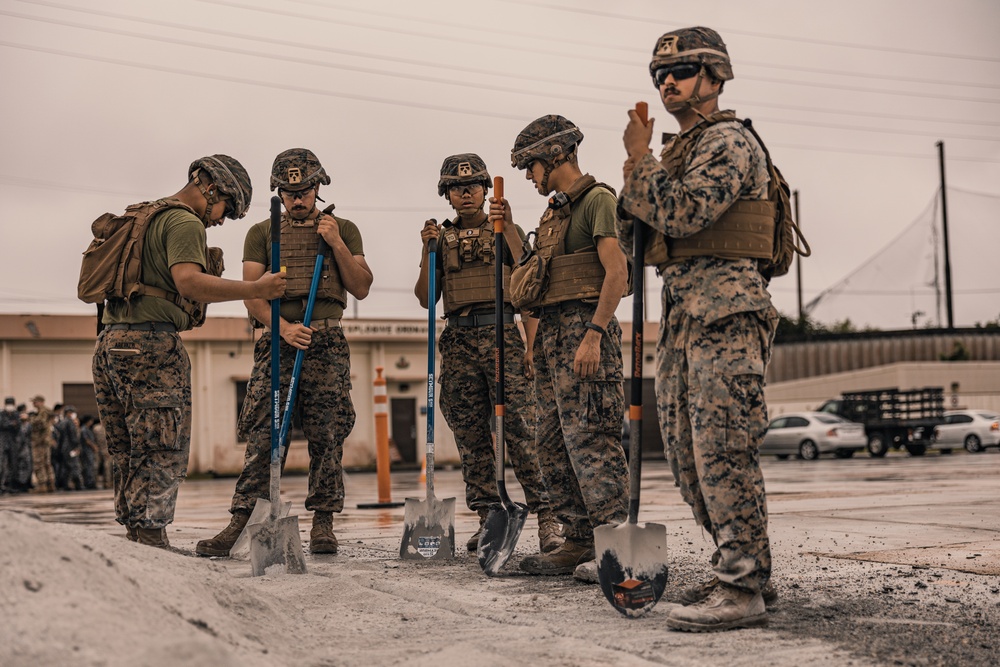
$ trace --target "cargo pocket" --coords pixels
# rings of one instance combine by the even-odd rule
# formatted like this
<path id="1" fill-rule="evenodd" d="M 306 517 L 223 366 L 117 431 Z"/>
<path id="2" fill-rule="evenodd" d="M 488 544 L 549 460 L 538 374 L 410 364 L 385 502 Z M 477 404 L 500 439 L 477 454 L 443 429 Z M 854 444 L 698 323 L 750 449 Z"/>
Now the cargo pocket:
<path id="1" fill-rule="evenodd" d="M 184 422 L 184 401 L 174 392 L 161 389 L 133 393 L 132 399 L 135 412 L 131 436 L 134 450 L 151 451 L 175 451 L 183 448 Z"/>
<path id="2" fill-rule="evenodd" d="M 622 424 L 624 417 L 624 389 L 621 381 L 589 381 L 581 383 L 583 408 L 583 432 L 594 433 L 621 434 Z"/>
<path id="3" fill-rule="evenodd" d="M 732 451 L 746 451 L 752 443 L 758 443 L 761 436 L 760 432 L 766 421 L 766 410 L 763 393 L 763 379 L 764 367 L 763 360 L 743 356 L 717 358 L 714 362 L 714 372 L 728 394 L 728 405 L 726 410 L 725 441 L 726 449 Z"/>

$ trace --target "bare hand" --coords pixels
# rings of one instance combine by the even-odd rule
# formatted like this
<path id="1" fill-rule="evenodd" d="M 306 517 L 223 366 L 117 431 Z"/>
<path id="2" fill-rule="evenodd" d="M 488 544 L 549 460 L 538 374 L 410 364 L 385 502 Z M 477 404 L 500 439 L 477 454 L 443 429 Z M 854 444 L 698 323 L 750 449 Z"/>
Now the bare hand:
<path id="1" fill-rule="evenodd" d="M 440 238 L 440 230 L 436 220 L 434 219 L 430 219 L 425 222 L 420 234 L 422 240 L 425 247 L 426 247 L 430 240 Z"/>
<path id="2" fill-rule="evenodd" d="M 317 232 L 332 248 L 336 240 L 340 240 L 339 227 L 339 223 L 330 215 L 321 213 L 317 218 L 318 222 Z"/>
<path id="3" fill-rule="evenodd" d="M 512 215 L 508 201 L 504 198 L 498 199 L 494 196 L 489 198 L 490 203 L 489 220 L 494 223 L 498 220 L 502 220 L 505 227 L 513 224 Z"/>
<path id="4" fill-rule="evenodd" d="M 524 373 L 525 378 L 530 380 L 534 378 L 535 373 L 533 363 L 533 351 L 529 350 L 526 350 L 523 361 Z"/>
<path id="5" fill-rule="evenodd" d="M 588 330 L 581 343 L 575 356 L 573 370 L 580 378 L 584 379 L 598 372 L 600 361 L 600 335 L 595 332 Z"/>
<path id="6" fill-rule="evenodd" d="M 284 295 L 287 282 L 287 274 L 283 271 L 276 273 L 266 272 L 258 279 L 254 281 L 257 289 L 257 298 L 268 300 L 279 298 Z"/>
<path id="7" fill-rule="evenodd" d="M 652 138 L 655 119 L 650 118 L 648 124 L 644 125 L 637 115 L 634 109 L 628 110 L 629 122 L 625 129 L 623 136 L 623 143 L 629 157 L 636 162 L 644 155 L 652 152 L 649 146 Z"/>
<path id="8" fill-rule="evenodd" d="M 281 335 L 285 342 L 297 349 L 304 350 L 308 348 L 311 342 L 312 329 L 300 323 L 288 323 L 282 326 Z"/>

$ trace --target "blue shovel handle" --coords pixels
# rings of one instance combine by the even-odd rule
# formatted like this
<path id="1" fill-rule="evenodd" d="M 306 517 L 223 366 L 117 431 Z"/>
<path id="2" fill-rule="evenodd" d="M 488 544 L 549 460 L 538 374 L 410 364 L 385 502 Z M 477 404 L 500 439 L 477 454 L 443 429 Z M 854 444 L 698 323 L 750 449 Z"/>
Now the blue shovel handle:
<path id="1" fill-rule="evenodd" d="M 272 404 L 270 463 L 275 465 L 279 460 L 280 441 L 279 439 L 280 419 L 280 298 L 271 299 L 271 382 Z M 271 273 L 277 273 L 281 270 L 280 259 L 281 199 L 275 195 L 271 200 L 270 216 L 271 224 Z"/>

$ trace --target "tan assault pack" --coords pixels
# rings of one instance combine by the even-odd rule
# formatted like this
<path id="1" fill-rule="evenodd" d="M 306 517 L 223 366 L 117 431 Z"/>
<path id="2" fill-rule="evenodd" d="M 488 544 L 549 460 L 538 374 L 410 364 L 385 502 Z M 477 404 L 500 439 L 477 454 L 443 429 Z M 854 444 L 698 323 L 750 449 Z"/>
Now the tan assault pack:
<path id="1" fill-rule="evenodd" d="M 687 257 L 700 256 L 715 256 L 727 259 L 744 257 L 757 258 L 759 271 L 768 279 L 787 274 L 796 254 L 807 258 L 811 253 L 810 247 L 793 218 L 789 185 L 772 161 L 766 146 L 753 127 L 750 119 L 740 120 L 730 111 L 721 111 L 710 115 L 691 132 L 682 136 L 669 152 L 664 153 L 665 166 L 673 178 L 681 178 L 683 167 L 705 129 L 717 123 L 729 121 L 739 122 L 754 136 L 765 155 L 769 179 L 767 200 L 739 200 L 710 227 L 688 237 L 673 240 L 649 228 L 645 263 L 662 270 L 666 265 Z"/>
<path id="2" fill-rule="evenodd" d="M 85 303 L 103 304 L 107 300 L 118 299 L 128 301 L 147 295 L 165 299 L 175 304 L 191 317 L 193 327 L 203 323 L 206 309 L 204 304 L 186 299 L 178 294 L 142 283 L 142 255 L 145 237 L 150 221 L 160 212 L 173 208 L 181 208 L 197 216 L 191 208 L 176 199 L 169 198 L 130 205 L 122 215 L 104 213 L 91 224 L 93 239 L 83 255 L 78 286 L 78 298 Z M 220 277 L 224 268 L 221 248 L 209 247 L 207 273 Z"/>

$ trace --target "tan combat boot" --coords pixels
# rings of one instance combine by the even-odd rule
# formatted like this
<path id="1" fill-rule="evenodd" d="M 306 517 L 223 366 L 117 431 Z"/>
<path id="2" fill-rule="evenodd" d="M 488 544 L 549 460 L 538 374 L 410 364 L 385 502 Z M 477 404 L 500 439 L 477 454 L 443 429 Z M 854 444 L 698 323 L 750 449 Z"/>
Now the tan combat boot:
<path id="1" fill-rule="evenodd" d="M 676 607 L 672 609 L 666 623 L 668 629 L 693 632 L 710 632 L 741 628 L 766 627 L 768 620 L 765 605 L 761 594 L 719 583 L 704 600 L 689 606 Z"/>
<path id="2" fill-rule="evenodd" d="M 339 545 L 337 539 L 332 529 L 333 512 L 314 511 L 312 528 L 310 534 L 310 552 L 314 554 L 337 554 Z"/>
<path id="3" fill-rule="evenodd" d="M 154 528 L 150 529 L 140 528 L 135 528 L 136 538 L 136 542 L 143 545 L 164 549 L 170 547 L 165 528 Z"/>
<path id="4" fill-rule="evenodd" d="M 489 512 L 486 508 L 477 510 L 479 517 L 479 526 L 477 531 L 471 536 L 467 542 L 467 550 L 470 552 L 476 552 L 478 549 L 478 544 Z"/>
<path id="5" fill-rule="evenodd" d="M 695 586 L 683 590 L 679 596 L 681 603 L 685 606 L 696 604 L 707 598 L 718 585 L 720 580 L 714 576 L 712 579 Z M 761 590 L 762 597 L 765 604 L 768 609 L 776 605 L 778 598 L 778 594 L 772 582 L 769 580 Z"/>
<path id="6" fill-rule="evenodd" d="M 550 510 L 544 510 L 538 513 L 538 532 L 540 551 L 542 553 L 549 553 L 559 547 L 563 542 L 562 533 L 562 525 Z"/>
<path id="7" fill-rule="evenodd" d="M 558 547 L 549 553 L 527 556 L 520 562 L 520 569 L 532 574 L 547 575 L 557 575 L 572 574 L 577 566 L 582 563 L 596 559 L 593 544 L 582 544 L 568 538 Z"/>
<path id="8" fill-rule="evenodd" d="M 205 556 L 220 556 L 225 557 L 229 556 L 230 551 L 247 524 L 250 516 L 250 511 L 234 511 L 229 525 L 213 538 L 199 541 L 195 550 L 198 555 Z"/>

